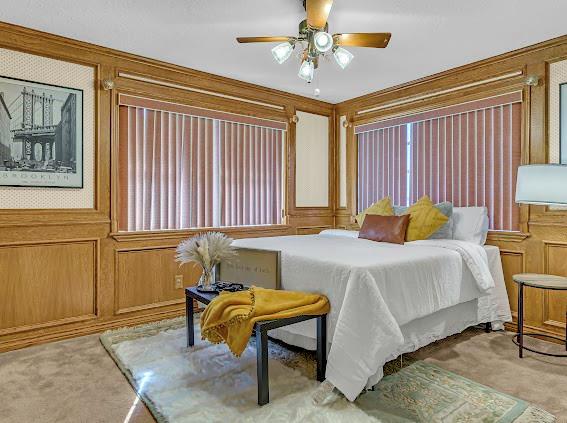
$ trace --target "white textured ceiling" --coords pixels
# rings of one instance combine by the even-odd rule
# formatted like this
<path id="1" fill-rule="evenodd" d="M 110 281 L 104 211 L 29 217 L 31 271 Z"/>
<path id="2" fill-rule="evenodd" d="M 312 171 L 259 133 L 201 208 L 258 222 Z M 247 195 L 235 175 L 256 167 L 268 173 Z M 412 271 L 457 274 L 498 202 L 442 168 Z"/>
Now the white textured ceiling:
<path id="1" fill-rule="evenodd" d="M 283 65 L 276 64 L 271 55 L 272 44 L 238 45 L 235 36 L 296 35 L 298 23 L 305 18 L 301 0 L 11 0 L 0 0 L 0 20 L 25 26 L 237 79 L 302 95 L 313 96 L 315 87 L 320 89 L 320 99 L 332 102 L 338 102 L 555 37 L 566 34 L 567 0 L 407 0 L 335 0 L 329 21 L 330 32 L 393 32 L 388 49 L 350 48 L 356 58 L 344 72 L 332 61 L 322 62 L 313 83 L 307 84 L 296 76 L 299 59 L 294 58 Z"/>

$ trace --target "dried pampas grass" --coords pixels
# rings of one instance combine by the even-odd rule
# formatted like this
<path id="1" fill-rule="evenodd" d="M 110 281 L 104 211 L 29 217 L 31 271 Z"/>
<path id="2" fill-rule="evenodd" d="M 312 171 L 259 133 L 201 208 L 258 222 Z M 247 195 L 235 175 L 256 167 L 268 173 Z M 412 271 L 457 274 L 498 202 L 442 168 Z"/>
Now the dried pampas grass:
<path id="1" fill-rule="evenodd" d="M 207 232 L 195 236 L 180 243 L 177 248 L 176 261 L 182 264 L 193 262 L 198 263 L 205 271 L 209 271 L 216 265 L 223 261 L 228 261 L 236 255 L 235 248 L 231 245 L 233 240 L 220 232 Z"/>

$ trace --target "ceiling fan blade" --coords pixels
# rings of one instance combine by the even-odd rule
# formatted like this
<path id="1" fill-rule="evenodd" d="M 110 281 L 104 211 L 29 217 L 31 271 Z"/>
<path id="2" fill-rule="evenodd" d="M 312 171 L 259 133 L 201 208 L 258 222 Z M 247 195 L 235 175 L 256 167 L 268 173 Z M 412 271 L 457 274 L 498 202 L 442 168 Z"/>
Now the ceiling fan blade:
<path id="1" fill-rule="evenodd" d="M 344 46 L 370 47 L 375 48 L 386 48 L 391 38 L 391 33 L 345 33 L 343 34 L 334 34 L 333 37 L 337 45 Z"/>
<path id="2" fill-rule="evenodd" d="M 333 0 L 306 0 L 307 23 L 310 27 L 315 28 L 323 29 L 325 27 L 330 12 L 333 4 Z"/>
<path id="3" fill-rule="evenodd" d="M 273 36 L 269 37 L 238 37 L 237 40 L 240 43 L 246 43 L 267 42 L 285 42 L 294 39 L 294 37 L 284 36 Z"/>

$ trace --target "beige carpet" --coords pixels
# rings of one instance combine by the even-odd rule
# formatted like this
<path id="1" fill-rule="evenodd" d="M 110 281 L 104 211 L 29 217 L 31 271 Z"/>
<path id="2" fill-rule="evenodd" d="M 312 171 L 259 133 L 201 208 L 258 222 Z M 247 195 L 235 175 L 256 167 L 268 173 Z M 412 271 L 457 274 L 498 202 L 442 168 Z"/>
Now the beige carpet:
<path id="1" fill-rule="evenodd" d="M 98 334 L 66 341 L 0 354 L 0 423 L 73 422 L 137 423 L 154 422 L 151 414 L 137 398 L 129 384 L 98 341 Z M 469 330 L 462 334 L 432 345 L 412 354 L 413 357 L 427 361 L 498 390 L 523 399 L 541 407 L 556 415 L 559 423 L 567 423 L 567 359 L 554 359 L 536 356 L 528 352 L 523 360 L 517 359 L 517 349 L 512 343 L 509 335 L 501 333 L 486 334 L 476 330 Z M 536 341 L 541 345 L 558 350 L 559 346 Z"/>
<path id="2" fill-rule="evenodd" d="M 98 334 L 0 354 L 0 423 L 135 423 L 147 423 L 154 422 L 153 417 L 142 402 L 138 400 L 130 385 L 100 343 Z"/>

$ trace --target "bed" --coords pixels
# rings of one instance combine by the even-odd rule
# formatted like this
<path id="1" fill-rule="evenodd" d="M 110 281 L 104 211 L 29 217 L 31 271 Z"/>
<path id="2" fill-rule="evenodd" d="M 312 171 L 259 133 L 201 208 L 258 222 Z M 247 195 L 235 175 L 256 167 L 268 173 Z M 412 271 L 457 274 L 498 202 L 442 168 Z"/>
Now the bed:
<path id="1" fill-rule="evenodd" d="M 511 318 L 498 248 L 453 240 L 431 240 L 411 242 L 400 245 L 358 239 L 356 231 L 328 230 L 316 235 L 242 239 L 234 241 L 234 246 L 281 251 L 281 289 L 323 293 L 331 302 L 331 311 L 328 317 L 328 332 L 331 345 L 328 358 L 327 379 L 352 402 L 364 388 L 375 385 L 383 376 L 382 367 L 387 361 L 477 324 L 490 322 L 496 330 Z M 315 349 L 315 325 L 311 322 L 304 322 L 274 331 L 271 336 L 292 345 L 308 349 Z"/>

